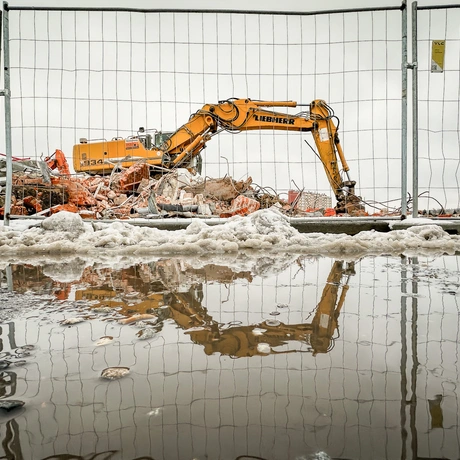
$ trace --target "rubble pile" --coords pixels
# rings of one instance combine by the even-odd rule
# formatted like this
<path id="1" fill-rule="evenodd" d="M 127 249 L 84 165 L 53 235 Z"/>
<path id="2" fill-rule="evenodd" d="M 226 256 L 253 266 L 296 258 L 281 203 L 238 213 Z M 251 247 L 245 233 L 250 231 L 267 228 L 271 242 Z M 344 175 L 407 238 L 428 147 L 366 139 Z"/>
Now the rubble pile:
<path id="1" fill-rule="evenodd" d="M 82 218 L 97 219 L 128 219 L 138 217 L 228 217 L 235 215 L 247 215 L 259 209 L 276 205 L 281 209 L 290 210 L 291 206 L 277 197 L 258 193 L 254 188 L 250 177 L 245 180 L 237 181 L 228 176 L 216 179 L 204 178 L 199 175 L 194 175 L 186 169 L 180 168 L 167 172 L 158 179 L 152 178 L 149 165 L 144 162 L 140 162 L 121 172 L 115 172 L 108 176 L 98 176 L 84 175 L 68 176 L 52 174 L 40 165 L 28 168 L 17 165 L 23 162 L 14 161 L 11 215 L 32 216 L 48 216 L 63 210 L 80 214 Z M 0 216 L 3 217 L 5 194 L 0 196 Z"/>
<path id="2" fill-rule="evenodd" d="M 44 161 L 14 161 L 11 215 L 28 216 L 49 216 L 63 210 L 76 213 L 87 219 L 129 219 L 139 217 L 215 217 L 226 218 L 236 215 L 247 215 L 257 210 L 273 207 L 290 216 L 335 216 L 335 210 L 330 207 L 317 207 L 304 209 L 299 204 L 299 198 L 306 194 L 301 191 L 295 193 L 297 200 L 289 196 L 287 200 L 282 199 L 271 189 L 263 189 L 253 184 L 251 176 L 244 180 L 236 181 L 229 176 L 215 179 L 193 174 L 186 168 L 178 168 L 159 176 L 152 177 L 150 167 L 147 163 L 141 161 L 120 172 L 112 172 L 111 176 L 81 175 L 69 176 L 51 171 Z M 3 218 L 5 194 L 0 194 L 0 218 Z M 0 178 L 0 186 L 5 184 L 5 178 Z"/>

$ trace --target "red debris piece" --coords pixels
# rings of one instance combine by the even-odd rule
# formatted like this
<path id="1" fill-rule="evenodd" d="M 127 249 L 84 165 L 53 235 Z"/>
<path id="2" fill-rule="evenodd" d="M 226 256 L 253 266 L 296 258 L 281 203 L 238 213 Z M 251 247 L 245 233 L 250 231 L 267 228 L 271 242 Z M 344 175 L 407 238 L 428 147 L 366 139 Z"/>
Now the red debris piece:
<path id="1" fill-rule="evenodd" d="M 57 205 L 50 209 L 50 214 L 54 214 L 61 211 L 66 211 L 76 213 L 78 212 L 78 209 L 76 205 L 72 203 L 66 203 L 68 204 Z"/>
<path id="2" fill-rule="evenodd" d="M 84 219 L 96 219 L 98 218 L 98 214 L 96 211 L 86 210 L 81 210 L 77 213 Z"/>
<path id="3" fill-rule="evenodd" d="M 336 212 L 335 212 L 334 208 L 326 208 L 324 211 L 324 215 L 325 217 L 329 217 L 336 216 Z"/>
<path id="4" fill-rule="evenodd" d="M 226 212 L 222 212 L 220 215 L 221 218 L 225 218 L 230 217 L 236 215 L 242 215 L 244 216 L 256 211 L 260 208 L 260 203 L 253 199 L 246 197 L 242 195 L 239 195 L 232 201 L 230 209 Z"/>
<path id="5" fill-rule="evenodd" d="M 39 201 L 35 197 L 31 196 L 26 196 L 23 200 L 24 206 L 28 209 L 32 209 L 36 212 L 38 212 L 42 211 L 42 207 Z"/>
<path id="6" fill-rule="evenodd" d="M 136 163 L 121 173 L 119 180 L 119 186 L 121 190 L 125 190 L 127 191 L 132 190 L 136 190 L 138 185 L 140 184 L 143 179 L 149 179 L 150 175 L 150 166 L 146 163 Z"/>
<path id="7" fill-rule="evenodd" d="M 230 217 L 236 215 L 247 215 L 260 209 L 274 207 L 290 215 L 305 215 L 307 210 L 298 208 L 275 195 L 266 192 L 262 195 L 253 189 L 251 176 L 245 180 L 235 181 L 229 176 L 218 179 L 195 177 L 187 170 L 179 168 L 163 175 L 159 178 L 150 176 L 150 166 L 144 162 L 140 162 L 121 172 L 115 172 L 108 176 L 66 175 L 65 164 L 61 161 L 60 176 L 51 175 L 51 185 L 46 175 L 37 176 L 37 168 L 31 172 L 27 171 L 13 175 L 13 184 L 16 188 L 11 201 L 11 214 L 20 215 L 49 215 L 62 211 L 78 213 L 81 217 L 91 219 L 126 219 L 142 217 L 152 213 L 164 217 L 188 215 Z M 336 215 L 333 208 L 307 209 L 313 214 L 331 216 Z M 48 162 L 62 160 L 62 152 L 57 149 Z M 161 205 L 177 205 L 177 209 Z M 296 197 L 291 193 L 289 201 Z M 0 207 L 0 219 L 4 211 Z"/>
<path id="8" fill-rule="evenodd" d="M 74 180 L 62 180 L 61 178 L 60 184 L 64 186 L 68 192 L 69 196 L 69 202 L 78 206 L 93 206 L 97 204 L 97 201 L 91 194 L 84 185 Z"/>
<path id="9" fill-rule="evenodd" d="M 27 210 L 24 206 L 20 205 L 13 205 L 15 206 L 11 206 L 10 213 L 12 215 L 28 215 L 28 211 Z"/>
<path id="10" fill-rule="evenodd" d="M 46 157 L 44 160 L 47 164 L 50 169 L 53 170 L 57 168 L 59 172 L 62 176 L 69 177 L 71 173 L 70 174 L 70 169 L 64 153 L 60 149 L 56 149 L 54 153 L 50 156 Z"/>

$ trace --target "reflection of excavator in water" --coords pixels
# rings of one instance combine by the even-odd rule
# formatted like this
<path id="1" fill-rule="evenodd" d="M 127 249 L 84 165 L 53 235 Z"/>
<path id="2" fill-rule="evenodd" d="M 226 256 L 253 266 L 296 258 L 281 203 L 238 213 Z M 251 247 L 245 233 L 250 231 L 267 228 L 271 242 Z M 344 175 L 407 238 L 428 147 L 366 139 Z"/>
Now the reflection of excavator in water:
<path id="1" fill-rule="evenodd" d="M 119 270 L 86 268 L 80 281 L 72 288 L 72 283 L 55 283 L 35 267 L 21 265 L 13 266 L 13 286 L 15 291 L 24 292 L 32 289 L 41 292 L 53 291 L 58 300 L 66 300 L 72 289 L 75 293 L 75 301 L 91 301 L 92 308 L 109 307 L 124 315 L 143 314 L 147 313 L 156 317 L 154 327 L 160 330 L 166 320 L 171 320 L 191 337 L 192 341 L 203 346 L 206 354 L 218 353 L 235 357 L 245 357 L 281 353 L 290 353 L 296 350 L 276 351 L 276 347 L 286 346 L 290 342 L 299 342 L 308 346 L 307 350 L 315 354 L 328 352 L 333 348 L 335 335 L 338 330 L 338 318 L 345 300 L 350 276 L 354 274 L 354 263 L 334 262 L 312 320 L 308 323 L 294 324 L 285 324 L 275 319 L 268 319 L 261 323 L 247 326 L 217 323 L 202 304 L 203 299 L 202 278 L 209 282 L 232 283 L 239 279 L 251 283 L 253 278 L 249 271 L 236 272 L 228 267 L 210 264 L 200 268 L 184 267 L 177 259 L 163 259 L 151 264 L 144 264 Z"/>
<path id="2" fill-rule="evenodd" d="M 209 355 L 217 353 L 234 357 L 248 357 L 260 355 L 297 352 L 297 350 L 277 351 L 273 348 L 285 345 L 291 341 L 307 343 L 313 355 L 330 352 L 334 344 L 334 335 L 338 327 L 338 318 L 342 307 L 344 303 L 350 276 L 354 274 L 354 267 L 352 263 L 343 268 L 343 261 L 335 261 L 333 265 L 311 323 L 293 324 L 284 324 L 276 320 L 267 320 L 259 324 L 248 326 L 236 326 L 232 325 L 225 327 L 213 320 L 198 300 L 193 301 L 187 293 L 174 293 L 166 303 L 169 307 L 162 310 L 161 317 L 172 319 L 189 334 L 193 342 L 204 346 L 205 353 Z"/>
<path id="3" fill-rule="evenodd" d="M 188 122 L 174 132 L 161 132 L 154 130 L 154 135 L 145 132 L 144 128 L 140 128 L 138 134 L 127 139 L 115 138 L 110 141 L 89 141 L 83 138 L 73 149 L 74 171 L 95 174 L 108 174 L 114 169 L 131 166 L 135 161 L 144 160 L 152 167 L 162 170 L 180 167 L 194 168 L 200 171 L 201 153 L 211 137 L 224 131 L 232 133 L 254 130 L 308 131 L 312 133 L 318 151 L 318 155 L 323 165 L 329 182 L 337 200 L 336 211 L 340 213 L 363 209 L 360 198 L 355 196 L 354 189 L 356 182 L 351 180 L 348 173 L 349 169 L 341 147 L 337 131 L 338 127 L 338 119 L 331 108 L 322 100 L 315 100 L 309 104 L 309 110 L 294 115 L 266 110 L 262 107 L 296 107 L 297 103 L 293 101 L 256 101 L 249 99 L 229 99 L 215 104 L 207 104 L 191 116 Z M 340 168 L 346 175 L 346 180 L 341 179 Z M 333 122 L 337 119 L 337 127 Z"/>

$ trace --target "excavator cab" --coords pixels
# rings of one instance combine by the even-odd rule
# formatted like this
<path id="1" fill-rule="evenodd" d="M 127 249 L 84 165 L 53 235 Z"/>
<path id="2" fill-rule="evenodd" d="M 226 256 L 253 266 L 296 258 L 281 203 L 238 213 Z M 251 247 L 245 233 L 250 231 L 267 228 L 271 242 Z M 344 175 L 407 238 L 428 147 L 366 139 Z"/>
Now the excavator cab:
<path id="1" fill-rule="evenodd" d="M 174 133 L 175 132 L 160 132 L 162 131 L 155 133 L 154 143 L 156 148 L 157 148 L 161 149 L 165 142 L 169 140 L 170 138 Z"/>
<path id="2" fill-rule="evenodd" d="M 140 141 L 143 145 L 146 150 L 151 150 L 152 146 L 152 135 L 150 134 L 146 134 L 138 137 Z"/>
<path id="3" fill-rule="evenodd" d="M 146 150 L 152 150 L 153 148 L 158 149 L 162 149 L 165 143 L 175 132 L 164 132 L 153 130 L 155 134 L 153 135 L 146 131 L 144 127 L 139 127 L 137 134 L 138 135 L 132 138 L 136 138 L 140 141 Z"/>
<path id="4" fill-rule="evenodd" d="M 145 150 L 159 149 L 163 149 L 165 143 L 174 133 L 173 131 L 169 131 L 163 132 L 154 130 L 155 134 L 153 135 L 145 131 L 144 127 L 140 127 L 138 131 L 136 137 L 141 143 L 144 146 Z"/>
<path id="5" fill-rule="evenodd" d="M 137 134 L 136 138 L 140 141 L 146 150 L 152 150 L 153 148 L 158 149 L 164 149 L 164 145 L 167 140 L 175 133 L 173 132 L 163 132 L 154 130 L 155 134 L 153 135 L 145 131 L 144 127 L 140 127 Z"/>
<path id="6" fill-rule="evenodd" d="M 151 150 L 152 148 L 152 134 L 146 132 L 144 127 L 139 127 L 137 134 L 137 136 L 131 138 L 134 139 L 138 139 L 141 143 L 143 146 L 145 150 Z"/>

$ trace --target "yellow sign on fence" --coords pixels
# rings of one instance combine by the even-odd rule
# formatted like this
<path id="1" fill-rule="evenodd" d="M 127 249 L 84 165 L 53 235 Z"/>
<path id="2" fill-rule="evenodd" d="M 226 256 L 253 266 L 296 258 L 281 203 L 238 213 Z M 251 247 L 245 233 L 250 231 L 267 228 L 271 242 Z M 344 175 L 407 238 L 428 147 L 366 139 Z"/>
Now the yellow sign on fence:
<path id="1" fill-rule="evenodd" d="M 442 73 L 444 70 L 444 66 L 445 44 L 445 40 L 432 40 L 431 67 L 431 72 L 436 73 Z"/>

